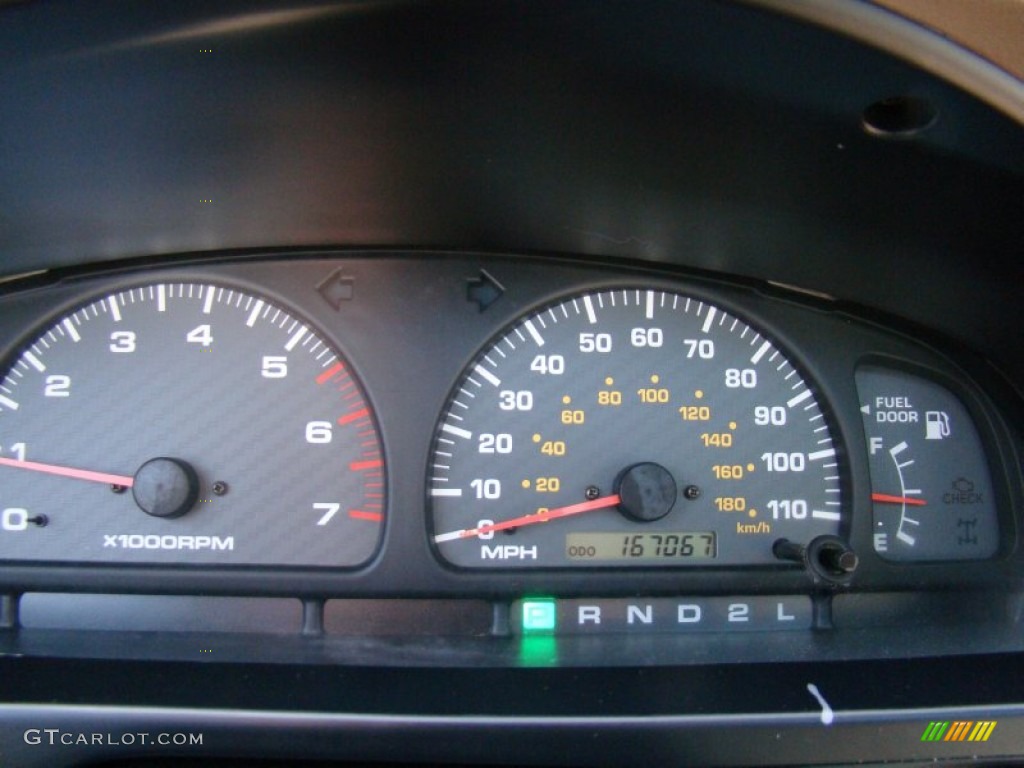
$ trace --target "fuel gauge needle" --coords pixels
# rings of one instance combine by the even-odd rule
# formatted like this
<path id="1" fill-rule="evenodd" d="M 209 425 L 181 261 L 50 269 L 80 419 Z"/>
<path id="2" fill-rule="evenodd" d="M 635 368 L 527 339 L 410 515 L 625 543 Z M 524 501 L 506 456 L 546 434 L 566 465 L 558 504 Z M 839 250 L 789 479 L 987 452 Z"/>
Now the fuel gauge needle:
<path id="1" fill-rule="evenodd" d="M 20 469 L 110 485 L 115 485 L 129 488 L 134 485 L 134 477 L 111 474 L 89 470 L 36 462 L 26 461 L 0 457 L 0 465 Z"/>
<path id="2" fill-rule="evenodd" d="M 928 503 L 922 499 L 878 493 L 872 493 L 871 498 L 874 502 L 894 504 L 902 504 L 914 506 L 924 506 Z"/>
<path id="3" fill-rule="evenodd" d="M 615 506 L 621 502 L 620 496 L 617 494 L 559 508 L 551 509 L 545 512 L 528 515 L 471 529 L 465 529 L 436 535 L 433 541 L 440 543 L 458 539 L 469 538 L 488 533 L 545 522 L 552 520 Z"/>

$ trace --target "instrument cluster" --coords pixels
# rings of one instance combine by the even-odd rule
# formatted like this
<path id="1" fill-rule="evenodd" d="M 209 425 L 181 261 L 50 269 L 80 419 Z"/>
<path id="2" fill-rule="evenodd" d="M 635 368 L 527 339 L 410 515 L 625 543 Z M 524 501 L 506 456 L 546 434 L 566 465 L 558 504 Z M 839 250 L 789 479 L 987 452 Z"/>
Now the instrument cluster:
<path id="1" fill-rule="evenodd" d="M 3 362 L 0 368 L 0 558 L 9 587 L 45 586 L 72 572 L 77 583 L 115 591 L 118 568 L 132 569 L 133 589 L 327 595 L 493 594 L 635 594 L 796 592 L 890 588 L 1000 580 L 1017 570 L 1019 439 L 1000 412 L 998 384 L 970 376 L 971 363 L 859 317 L 848 307 L 783 288 L 617 265 L 491 256 L 389 253 L 282 255 L 11 282 L 1 298 Z"/>

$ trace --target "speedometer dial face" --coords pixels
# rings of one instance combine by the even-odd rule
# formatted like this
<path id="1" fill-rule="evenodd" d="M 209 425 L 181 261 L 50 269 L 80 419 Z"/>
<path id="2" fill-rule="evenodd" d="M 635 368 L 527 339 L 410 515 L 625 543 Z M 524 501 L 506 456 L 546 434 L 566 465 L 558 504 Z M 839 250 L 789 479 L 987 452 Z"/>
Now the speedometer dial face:
<path id="1" fill-rule="evenodd" d="M 375 552 L 381 537 L 385 490 L 383 458 L 371 408 L 346 359 L 305 322 L 268 300 L 225 286 L 188 283 L 150 284 L 108 295 L 64 317 L 22 349 L 0 379 L 0 560 L 234 565 L 353 566 L 366 562 Z"/>
<path id="2" fill-rule="evenodd" d="M 429 526 L 438 554 L 447 563 L 467 568 L 585 567 L 686 567 L 777 564 L 772 544 L 781 538 L 805 545 L 817 536 L 838 534 L 843 521 L 839 450 L 813 389 L 771 339 L 723 309 L 695 298 L 663 290 L 628 288 L 579 295 L 528 316 L 490 342 L 462 374 L 439 421 L 428 474 Z"/>

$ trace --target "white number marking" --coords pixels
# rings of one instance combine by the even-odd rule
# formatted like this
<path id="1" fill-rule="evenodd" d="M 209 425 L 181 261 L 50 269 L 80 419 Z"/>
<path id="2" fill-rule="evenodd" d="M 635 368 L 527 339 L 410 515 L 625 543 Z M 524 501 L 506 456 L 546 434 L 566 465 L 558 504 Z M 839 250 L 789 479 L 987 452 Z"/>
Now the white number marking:
<path id="1" fill-rule="evenodd" d="M 338 503 L 313 503 L 313 510 L 322 510 L 326 513 L 317 521 L 317 526 L 325 526 L 337 513 L 340 509 L 341 505 Z"/>

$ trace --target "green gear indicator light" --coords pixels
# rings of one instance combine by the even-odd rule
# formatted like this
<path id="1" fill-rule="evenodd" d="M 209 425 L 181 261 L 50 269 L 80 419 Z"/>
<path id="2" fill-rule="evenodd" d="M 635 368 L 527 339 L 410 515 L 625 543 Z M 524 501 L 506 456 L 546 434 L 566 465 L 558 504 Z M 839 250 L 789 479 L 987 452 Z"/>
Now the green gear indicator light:
<path id="1" fill-rule="evenodd" d="M 524 633 L 549 633 L 554 631 L 556 626 L 556 607 L 555 600 L 550 598 L 542 598 L 522 601 L 522 626 Z"/>

